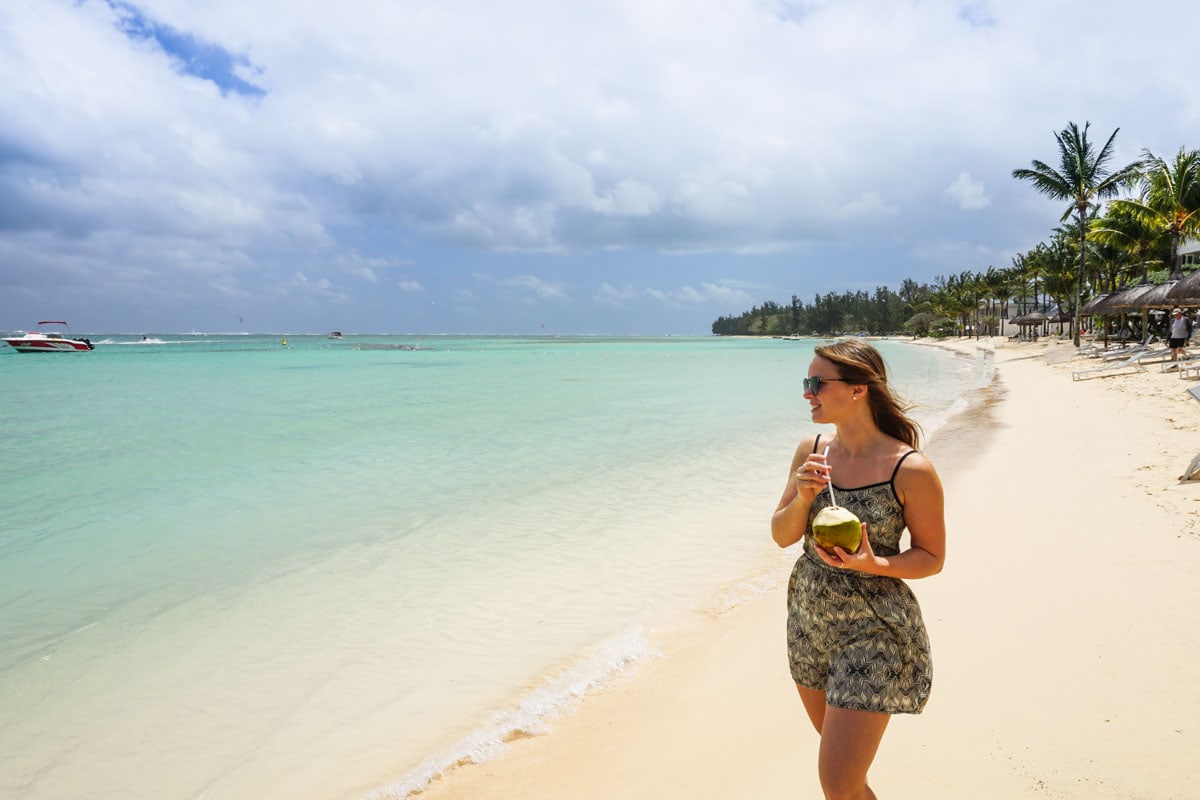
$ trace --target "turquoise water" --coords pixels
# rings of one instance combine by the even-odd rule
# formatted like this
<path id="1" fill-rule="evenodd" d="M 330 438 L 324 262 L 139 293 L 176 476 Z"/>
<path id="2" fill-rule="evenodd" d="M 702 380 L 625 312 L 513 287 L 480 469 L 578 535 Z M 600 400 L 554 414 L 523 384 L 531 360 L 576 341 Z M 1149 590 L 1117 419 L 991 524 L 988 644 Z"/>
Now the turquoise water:
<path id="1" fill-rule="evenodd" d="M 579 697 L 653 654 L 653 632 L 683 610 L 702 606 L 783 563 L 766 529 L 796 442 L 811 426 L 800 388 L 812 343 L 745 339 L 346 337 L 187 335 L 135 337 L 93 335 L 94 352 L 29 355 L 0 350 L 3 509 L 0 522 L 0 796 L 16 798 L 404 797 L 448 762 L 492 756 L 514 730 L 538 731 Z M 986 365 L 941 351 L 881 341 L 899 390 L 915 402 L 927 430 L 935 429 L 987 380 Z"/>

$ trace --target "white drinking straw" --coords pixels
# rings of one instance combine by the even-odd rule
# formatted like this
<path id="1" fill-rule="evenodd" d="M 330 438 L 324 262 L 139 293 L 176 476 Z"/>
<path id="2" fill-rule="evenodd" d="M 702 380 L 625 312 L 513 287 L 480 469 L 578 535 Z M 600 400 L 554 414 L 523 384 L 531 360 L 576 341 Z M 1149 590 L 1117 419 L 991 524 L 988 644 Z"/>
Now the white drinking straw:
<path id="1" fill-rule="evenodd" d="M 838 506 L 834 492 L 831 477 L 831 470 L 827 470 L 827 476 L 829 479 L 829 483 L 827 487 L 830 495 L 832 505 L 834 508 Z M 823 454 L 827 459 L 829 448 L 828 444 L 824 449 Z"/>

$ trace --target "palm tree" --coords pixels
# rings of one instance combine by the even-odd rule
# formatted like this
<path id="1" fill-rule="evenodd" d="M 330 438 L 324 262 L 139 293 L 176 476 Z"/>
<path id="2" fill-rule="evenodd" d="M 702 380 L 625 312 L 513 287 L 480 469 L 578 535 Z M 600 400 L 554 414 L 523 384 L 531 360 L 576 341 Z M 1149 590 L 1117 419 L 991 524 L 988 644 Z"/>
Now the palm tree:
<path id="1" fill-rule="evenodd" d="M 962 323 L 963 335 L 970 336 L 972 327 L 978 329 L 978 302 L 981 290 L 977 275 L 968 269 L 959 274 L 958 279 L 960 312 Z"/>
<path id="2" fill-rule="evenodd" d="M 1117 200 L 1112 204 L 1117 210 L 1130 213 L 1160 233 L 1170 236 L 1170 263 L 1172 280 L 1182 276 L 1178 259 L 1178 249 L 1181 238 L 1200 231 L 1200 151 L 1180 149 L 1171 164 L 1147 150 L 1143 151 L 1140 175 L 1141 192 L 1138 199 Z"/>
<path id="3" fill-rule="evenodd" d="M 953 322 L 956 335 L 962 335 L 962 331 L 967 325 L 967 321 L 971 305 L 967 298 L 967 288 L 964 284 L 963 276 L 969 273 L 964 273 L 961 275 L 937 276 L 935 280 L 935 292 L 932 298 L 933 311 L 937 316 Z"/>
<path id="4" fill-rule="evenodd" d="M 1040 293 L 1041 279 L 1045 263 L 1045 243 L 1039 243 L 1034 249 L 1025 254 L 1021 263 L 1023 270 L 1020 277 L 1023 282 L 1022 287 L 1022 314 L 1029 314 L 1031 309 L 1025 300 L 1025 288 L 1031 289 L 1033 296 L 1033 310 L 1041 311 Z"/>
<path id="5" fill-rule="evenodd" d="M 1011 299 L 1015 300 L 1019 296 L 1020 302 L 1018 315 L 1024 315 L 1027 311 L 1025 301 L 1027 281 L 1026 274 L 1029 268 L 1027 254 L 1019 253 L 1011 258 L 1011 266 L 1006 272 L 1010 281 L 1009 292 Z M 1003 303 L 1001 315 L 1004 319 L 1008 313 L 1007 303 Z"/>
<path id="6" fill-rule="evenodd" d="M 1014 301 L 1019 292 L 1023 296 L 1023 289 L 1024 255 L 1020 254 L 1012 258 L 1012 265 L 1003 270 L 1005 284 L 1002 288 L 1001 300 L 1000 319 L 1004 320 L 1008 319 L 1010 301 Z M 1001 333 L 1005 332 L 1002 326 Z"/>
<path id="7" fill-rule="evenodd" d="M 1030 169 L 1014 169 L 1013 178 L 1030 181 L 1037 191 L 1055 200 L 1069 200 L 1071 204 L 1063 214 L 1061 221 L 1067 220 L 1073 211 L 1078 213 L 1080 234 L 1079 267 L 1075 290 L 1076 299 L 1073 312 L 1073 340 L 1076 347 L 1080 345 L 1079 320 L 1087 247 L 1087 210 L 1101 199 L 1113 196 L 1137 174 L 1139 161 L 1110 173 L 1106 168 L 1113 155 L 1113 143 L 1119 128 L 1113 132 L 1103 147 L 1096 151 L 1087 135 L 1090 124 L 1086 122 L 1082 130 L 1072 121 L 1063 131 L 1054 134 L 1059 147 L 1060 169 L 1055 169 L 1040 161 L 1032 160 Z"/>
<path id="8" fill-rule="evenodd" d="M 1088 211 L 1087 218 L 1086 254 L 1083 265 L 1078 264 L 1081 241 L 1078 218 L 1073 216 L 1053 230 L 1051 240 L 1054 246 L 1067 251 L 1059 258 L 1073 274 L 1077 267 L 1083 266 L 1082 298 L 1089 297 L 1093 288 L 1097 288 L 1102 284 L 1107 268 L 1111 267 L 1112 249 L 1106 250 L 1099 240 L 1093 235 L 1099 223 L 1100 211 L 1099 206 L 1091 206 Z"/>
<path id="9" fill-rule="evenodd" d="M 1100 240 L 1098 236 L 1096 241 L 1090 243 L 1089 273 L 1096 277 L 1096 287 L 1099 292 L 1111 292 L 1133 278 L 1142 275 L 1143 271 L 1139 261 L 1131 261 L 1129 252 Z M 1145 263 L 1146 280 L 1148 281 L 1149 269 L 1161 262 L 1156 257 L 1156 249 Z M 1097 229 L 1093 227 L 1090 235 L 1095 234 Z"/>
<path id="10" fill-rule="evenodd" d="M 986 292 L 988 303 L 989 335 L 998 332 L 993 327 L 996 317 L 996 303 L 1005 293 L 1010 291 L 1009 287 L 1010 281 L 1003 270 L 998 270 L 993 266 L 989 265 L 986 272 L 981 275 L 980 279 Z"/>
<path id="11" fill-rule="evenodd" d="M 1146 283 L 1150 265 L 1158 262 L 1152 257 L 1163 236 L 1163 231 L 1147 222 L 1141 213 L 1135 213 L 1124 207 L 1123 200 L 1114 200 L 1109 206 L 1104 217 L 1093 222 L 1090 233 L 1094 240 L 1104 246 L 1115 248 L 1123 252 L 1136 262 L 1140 269 L 1141 280 Z"/>
<path id="12" fill-rule="evenodd" d="M 1069 238 L 1062 233 L 1056 233 L 1049 242 L 1039 245 L 1037 262 L 1040 269 L 1042 288 L 1048 300 L 1052 300 L 1060 312 L 1067 307 L 1067 301 L 1074 286 L 1072 271 L 1077 259 Z M 1060 321 L 1059 334 L 1062 330 Z"/>

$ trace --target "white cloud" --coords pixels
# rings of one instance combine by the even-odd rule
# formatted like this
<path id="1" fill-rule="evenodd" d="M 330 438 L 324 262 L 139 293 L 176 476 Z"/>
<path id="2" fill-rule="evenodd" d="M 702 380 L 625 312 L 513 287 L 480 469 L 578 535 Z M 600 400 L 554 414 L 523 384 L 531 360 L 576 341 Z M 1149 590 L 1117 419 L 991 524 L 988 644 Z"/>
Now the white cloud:
<path id="1" fill-rule="evenodd" d="M 426 291 L 419 281 L 411 280 L 397 282 L 397 285 L 402 291 L 412 293 L 418 293 Z"/>
<path id="2" fill-rule="evenodd" d="M 293 275 L 292 285 L 318 292 L 325 292 L 329 290 L 331 286 L 331 282 L 327 279 L 310 280 L 305 274 L 298 272 Z"/>
<path id="3" fill-rule="evenodd" d="M 744 289 L 732 282 L 727 282 L 722 284 L 704 283 L 702 285 L 708 300 L 741 304 L 751 304 L 751 297 Z"/>
<path id="4" fill-rule="evenodd" d="M 985 271 L 987 266 L 1008 267 L 1015 253 L 968 241 L 943 239 L 939 238 L 923 241 L 915 245 L 911 251 L 911 256 L 915 259 L 933 266 L 937 273 L 958 273 L 966 269 L 974 271 Z M 976 265 L 971 268 L 965 265 Z"/>
<path id="5" fill-rule="evenodd" d="M 554 253 L 557 260 L 619 252 L 655 271 L 591 275 L 589 285 L 605 284 L 592 305 L 632 302 L 619 287 L 655 284 L 680 308 L 703 306 L 708 276 L 694 256 L 727 255 L 770 292 L 808 294 L 804 273 L 841 265 L 850 281 L 878 284 L 928 276 L 925 255 L 946 229 L 945 209 L 979 210 L 959 250 L 966 254 L 1009 252 L 1038 244 L 1013 231 L 1048 231 L 1058 222 L 1054 208 L 1011 179 L 1011 169 L 1055 157 L 1054 130 L 1089 119 L 1099 142 L 1120 126 L 1115 162 L 1125 163 L 1146 147 L 1162 154 L 1200 145 L 1200 99 L 1185 73 L 1163 71 L 1157 52 L 1123 44 L 1158 39 L 1163 17 L 1181 31 L 1200 27 L 1200 8 L 1149 0 L 1134 14 L 1116 0 L 1097 0 L 1081 18 L 1069 7 L 1024 0 L 996 3 L 979 0 L 732 0 L 728 2 L 661 0 L 556 5 L 530 1 L 423 4 L 348 3 L 141 0 L 141 15 L 229 52 L 236 75 L 264 90 L 261 96 L 238 94 L 180 69 L 169 52 L 121 33 L 114 4 L 99 0 L 0 3 L 0 251 L 16 254 L 0 294 L 0 315 L 28 313 L 16 298 L 53 295 L 59 279 L 34 264 L 71 264 L 81 298 L 133 297 L 222 307 L 232 292 L 265 298 L 299 274 L 319 275 L 327 264 L 346 285 L 306 288 L 369 303 L 379 294 L 412 295 L 394 253 L 420 258 L 422 290 L 449 298 L 473 269 L 502 270 L 479 259 L 495 256 L 517 280 L 489 283 L 492 301 L 566 302 L 573 279 L 530 278 L 538 268 L 515 260 L 527 253 Z M 1087 82 L 1078 81 L 1076 63 L 1092 64 Z M 1070 30 L 1076 47 L 1062 47 L 1061 30 Z M 967 259 L 956 270 L 987 266 Z M 881 265 L 878 252 L 900 254 Z"/>
<path id="6" fill-rule="evenodd" d="M 638 291 L 632 286 L 628 284 L 618 287 L 603 282 L 592 297 L 598 305 L 622 309 L 637 299 Z"/>
<path id="7" fill-rule="evenodd" d="M 623 178 L 614 185 L 603 201 L 597 204 L 601 213 L 632 216 L 647 216 L 659 210 L 662 205 L 662 199 L 657 191 L 651 186 L 634 179 Z"/>
<path id="8" fill-rule="evenodd" d="M 843 204 L 838 210 L 835 218 L 845 221 L 868 220 L 875 218 L 894 216 L 897 212 L 897 208 L 886 203 L 878 193 L 871 191 L 863 194 Z"/>
<path id="9" fill-rule="evenodd" d="M 985 190 L 984 182 L 974 179 L 968 172 L 960 172 L 956 177 L 944 190 L 944 195 L 957 205 L 962 210 L 977 210 L 990 206 L 991 200 Z"/>
<path id="10" fill-rule="evenodd" d="M 516 289 L 521 297 L 527 299 L 562 301 L 570 301 L 562 283 L 544 280 L 533 275 L 526 274 L 499 278 L 483 273 L 475 272 L 474 276 L 477 280 L 503 287 Z"/>
<path id="11" fill-rule="evenodd" d="M 362 255 L 355 251 L 339 255 L 335 260 L 336 265 L 346 273 L 371 283 L 377 283 L 381 280 L 380 273 L 394 268 L 407 267 L 411 265 L 411 261 L 385 257 L 372 257 Z"/>
<path id="12" fill-rule="evenodd" d="M 671 290 L 649 288 L 644 291 L 646 295 L 670 307 L 716 303 L 724 304 L 735 303 L 751 304 L 751 298 L 743 289 L 728 285 L 702 282 L 699 289 L 687 284 Z"/>
<path id="13" fill-rule="evenodd" d="M 214 290 L 219 293 L 230 297 L 241 298 L 247 297 L 248 293 L 241 287 L 235 278 L 229 275 L 223 275 L 215 277 L 208 281 L 208 285 Z"/>
<path id="14" fill-rule="evenodd" d="M 335 290 L 331 281 L 326 278 L 311 279 L 302 272 L 295 272 L 287 289 L 287 293 L 294 294 L 302 298 L 320 298 L 340 303 L 348 302 L 350 297 L 342 292 Z"/>

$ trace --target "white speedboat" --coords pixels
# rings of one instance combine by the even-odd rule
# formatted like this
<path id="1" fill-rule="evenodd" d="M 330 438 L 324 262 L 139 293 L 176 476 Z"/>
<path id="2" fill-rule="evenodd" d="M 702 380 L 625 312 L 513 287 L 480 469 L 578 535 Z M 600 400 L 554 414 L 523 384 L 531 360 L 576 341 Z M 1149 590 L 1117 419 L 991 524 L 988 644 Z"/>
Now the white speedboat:
<path id="1" fill-rule="evenodd" d="M 66 335 L 53 331 L 49 332 L 40 330 L 41 326 L 48 325 L 61 325 L 66 327 L 67 323 L 63 321 L 38 321 L 39 330 L 27 332 L 23 336 L 7 337 L 3 340 L 20 352 L 56 352 L 89 351 L 94 349 L 94 345 L 86 338 L 76 338 L 70 335 L 68 326 Z"/>

